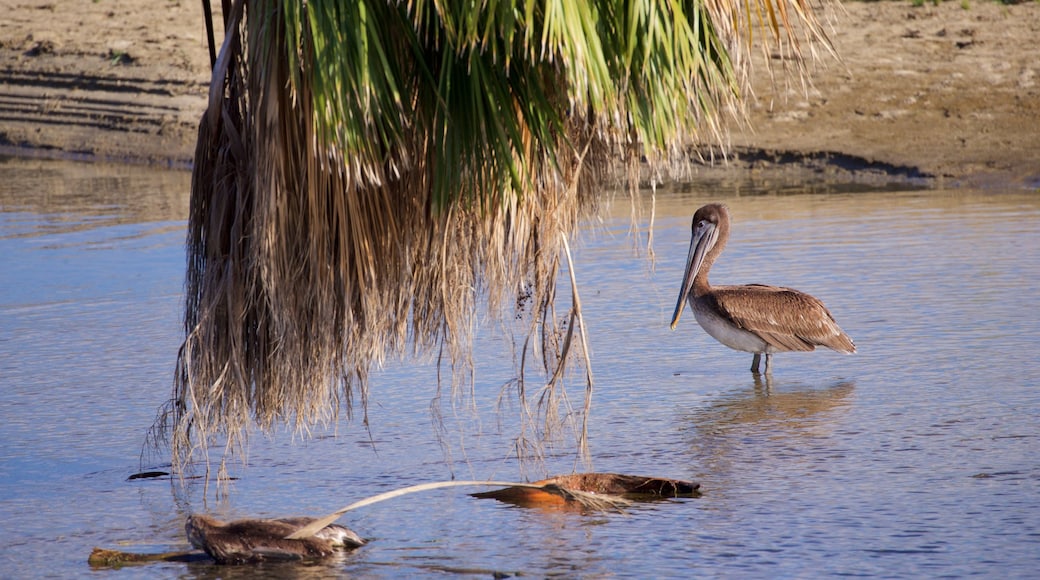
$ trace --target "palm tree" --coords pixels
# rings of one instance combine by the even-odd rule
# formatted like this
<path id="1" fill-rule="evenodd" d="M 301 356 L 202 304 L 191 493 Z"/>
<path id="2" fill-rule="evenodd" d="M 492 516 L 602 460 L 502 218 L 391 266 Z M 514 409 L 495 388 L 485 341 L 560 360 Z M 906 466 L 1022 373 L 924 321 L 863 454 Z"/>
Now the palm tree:
<path id="1" fill-rule="evenodd" d="M 225 3 L 225 39 L 214 68 L 209 105 L 200 123 L 192 184 L 184 344 L 180 350 L 173 396 L 157 424 L 158 434 L 171 435 L 175 465 L 183 467 L 219 439 L 231 452 L 243 445 L 249 428 L 288 422 L 301 429 L 332 419 L 357 396 L 365 401 L 369 368 L 389 357 L 413 351 L 441 353 L 453 372 L 453 386 L 464 384 L 471 368 L 472 327 L 478 310 L 499 313 L 511 303 L 524 312 L 517 389 L 521 402 L 540 401 L 518 440 L 518 449 L 550 436 L 562 397 L 561 376 L 572 344 L 584 344 L 577 285 L 572 281 L 572 305 L 563 316 L 555 311 L 558 272 L 569 259 L 568 240 L 595 200 L 593 193 L 611 168 L 624 167 L 631 178 L 645 161 L 652 164 L 681 155 L 695 139 L 720 137 L 722 115 L 741 115 L 751 34 L 761 30 L 766 44 L 799 54 L 801 45 L 828 44 L 807 0 L 458 0 L 235 0 Z M 541 360 L 537 392 L 526 393 L 526 368 L 530 360 Z M 585 366 L 585 419 L 593 380 L 584 353 L 575 358 Z"/>

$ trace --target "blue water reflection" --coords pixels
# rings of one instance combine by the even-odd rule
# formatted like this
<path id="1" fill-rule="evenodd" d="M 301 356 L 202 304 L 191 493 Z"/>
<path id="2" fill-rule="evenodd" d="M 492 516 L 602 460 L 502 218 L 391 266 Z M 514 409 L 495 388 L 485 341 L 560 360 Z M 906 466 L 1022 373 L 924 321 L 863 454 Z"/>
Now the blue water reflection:
<path id="1" fill-rule="evenodd" d="M 631 234 L 627 202 L 619 202 L 574 247 L 596 377 L 590 436 L 595 469 L 698 480 L 706 493 L 700 498 L 638 505 L 624 515 L 530 510 L 443 490 L 366 508 L 342 518 L 372 544 L 319 566 L 220 570 L 204 564 L 158 564 L 119 571 L 120 577 L 486 576 L 494 572 L 532 576 L 744 577 L 1033 575 L 1040 566 L 1040 363 L 1040 296 L 1034 287 L 1040 261 L 1040 196 L 1028 192 L 872 191 L 774 194 L 760 184 L 694 184 L 657 194 L 653 263 L 644 249 L 645 234 Z M 491 323 L 479 334 L 474 398 L 443 407 L 446 429 L 438 441 L 430 412 L 437 372 L 429 362 L 393 361 L 373 375 L 368 427 L 345 420 L 302 439 L 287 432 L 252 437 L 247 465 L 231 466 L 238 480 L 220 500 L 195 485 L 182 490 L 165 481 L 125 481 L 140 468 L 141 445 L 158 407 L 168 395 L 180 330 L 188 177 L 185 173 L 36 161 L 0 162 L 0 518 L 1 577 L 83 576 L 92 546 L 141 551 L 183 549 L 183 514 L 201 509 L 226 517 L 321 514 L 366 496 L 415 483 L 450 478 L 511 478 L 570 472 L 577 458 L 566 440 L 524 471 L 512 454 L 517 409 L 498 397 L 511 375 L 511 352 L 501 329 Z M 735 221 L 729 246 L 712 271 L 713 283 L 768 283 L 796 287 L 822 298 L 860 348 L 853 357 L 826 352 L 777 354 L 770 383 L 749 373 L 750 356 L 723 348 L 685 317 L 676 332 L 668 329 L 688 242 L 690 215 L 701 203 L 728 202 Z M 579 405 L 583 387 L 577 374 L 568 381 L 572 404 Z M 161 458 L 146 457 L 145 467 L 164 468 Z"/>

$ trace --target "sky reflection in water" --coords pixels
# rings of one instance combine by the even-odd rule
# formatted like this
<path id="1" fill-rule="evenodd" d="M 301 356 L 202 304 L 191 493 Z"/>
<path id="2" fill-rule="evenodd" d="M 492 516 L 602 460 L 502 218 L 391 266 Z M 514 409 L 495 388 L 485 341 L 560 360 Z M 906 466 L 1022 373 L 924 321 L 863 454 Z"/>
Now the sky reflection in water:
<path id="1" fill-rule="evenodd" d="M 702 498 L 640 505 L 627 514 L 586 515 L 516 508 L 449 490 L 373 506 L 341 520 L 374 540 L 368 547 L 315 568 L 221 571 L 225 576 L 271 574 L 384 576 L 516 572 L 537 576 L 811 576 L 835 574 L 918 576 L 985 574 L 1024 577 L 1040 569 L 1040 395 L 1037 391 L 1040 301 L 1034 282 L 1040 263 L 1040 197 L 1028 192 L 870 191 L 811 193 L 753 184 L 696 183 L 657 194 L 653 263 L 646 257 L 643 234 L 631 235 L 627 202 L 621 201 L 573 247 L 597 378 L 590 434 L 595 469 L 699 480 L 705 492 Z M 289 433 L 253 437 L 248 465 L 232 468 L 239 478 L 222 501 L 204 496 L 201 487 L 178 492 L 165 481 L 124 481 L 138 469 L 144 434 L 169 390 L 180 330 L 188 177 L 186 173 L 22 160 L 0 162 L 0 454 L 0 540 L 6 576 L 83 575 L 92 546 L 146 551 L 183 548 L 183 514 L 200 509 L 229 517 L 322 514 L 369 495 L 419 482 L 451 478 L 518 478 L 521 471 L 510 451 L 517 409 L 497 398 L 511 375 L 511 350 L 493 324 L 480 331 L 474 412 L 445 406 L 450 467 L 433 431 L 429 409 L 437 376 L 431 365 L 399 360 L 374 373 L 369 432 L 355 420 L 296 442 Z M 859 347 L 853 357 L 828 352 L 776 354 L 771 385 L 749 374 L 750 356 L 718 345 L 687 316 L 673 333 L 668 328 L 689 240 L 689 217 L 702 203 L 721 200 L 729 204 L 734 221 L 731 242 L 711 273 L 713 283 L 767 283 L 795 287 L 822 298 Z M 576 456 L 564 441 L 542 464 L 526 466 L 531 477 L 572 471 Z M 120 573 L 152 577 L 212 576 L 209 566 L 162 564 Z M 582 382 L 576 374 L 568 383 L 572 403 L 580 402 Z"/>

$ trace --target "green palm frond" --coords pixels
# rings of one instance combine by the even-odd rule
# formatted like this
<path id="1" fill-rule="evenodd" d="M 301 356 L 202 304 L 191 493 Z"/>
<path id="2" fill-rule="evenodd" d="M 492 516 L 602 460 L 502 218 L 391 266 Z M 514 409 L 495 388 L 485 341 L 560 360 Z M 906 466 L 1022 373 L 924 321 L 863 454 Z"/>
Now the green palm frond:
<path id="1" fill-rule="evenodd" d="M 555 335 L 555 283 L 568 242 L 582 216 L 591 209 L 599 179 L 612 165 L 679 156 L 695 138 L 721 136 L 723 115 L 741 111 L 751 38 L 794 52 L 826 42 L 811 5 L 799 0 L 235 0 L 226 16 L 228 38 L 214 74 L 211 105 L 201 124 L 193 180 L 188 242 L 186 333 L 166 427 L 173 429 L 175 462 L 182 465 L 222 434 L 230 449 L 242 444 L 249 425 L 289 422 L 301 429 L 333 418 L 355 393 L 366 394 L 368 369 L 388 356 L 443 349 L 458 378 L 466 378 L 477 305 L 486 302 L 492 315 L 519 296 L 534 307 L 521 327 L 520 360 L 542 359 L 549 391 L 556 394 L 572 335 Z M 551 421 L 537 425 L 521 380 L 519 389 L 531 432 L 518 436 L 518 445 L 551 435 Z M 551 418 L 565 397 L 546 402 L 542 417 Z M 566 318 L 581 325 L 577 294 Z"/>

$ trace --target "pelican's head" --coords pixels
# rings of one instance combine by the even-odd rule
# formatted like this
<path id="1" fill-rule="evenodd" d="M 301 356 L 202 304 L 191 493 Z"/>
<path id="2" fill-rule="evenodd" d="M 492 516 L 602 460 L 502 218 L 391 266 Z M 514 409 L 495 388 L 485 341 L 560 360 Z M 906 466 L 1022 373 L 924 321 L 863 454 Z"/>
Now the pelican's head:
<path id="1" fill-rule="evenodd" d="M 710 204 L 702 207 L 694 214 L 691 227 L 692 231 L 692 236 L 682 283 L 675 309 L 670 326 L 672 330 L 676 327 L 699 272 L 703 269 L 706 275 L 709 268 L 715 257 L 725 244 L 725 237 L 720 235 L 728 225 L 728 209 L 722 204 Z"/>

